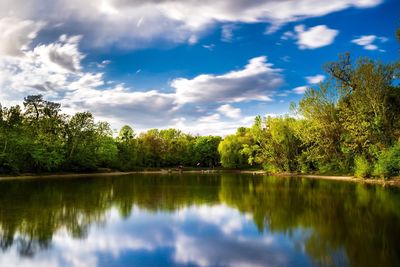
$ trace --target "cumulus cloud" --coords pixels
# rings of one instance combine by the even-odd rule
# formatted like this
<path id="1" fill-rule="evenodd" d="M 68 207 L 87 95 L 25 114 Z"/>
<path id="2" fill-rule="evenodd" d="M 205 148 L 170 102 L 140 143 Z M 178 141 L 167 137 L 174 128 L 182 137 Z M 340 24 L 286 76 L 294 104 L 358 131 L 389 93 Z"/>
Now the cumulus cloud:
<path id="1" fill-rule="evenodd" d="M 172 43 L 194 42 L 208 29 L 218 23 L 249 23 L 264 22 L 269 24 L 269 32 L 277 29 L 282 25 L 289 22 L 296 21 L 311 17 L 317 17 L 352 7 L 359 8 L 368 8 L 380 4 L 383 0 L 344 0 L 320 1 L 308 0 L 288 1 L 274 0 L 254 1 L 206 0 L 202 1 L 192 0 L 154 0 L 150 1 L 132 0 L 102 0 L 100 4 L 98 0 L 35 0 L 31 1 L 19 0 L 1 0 L 0 5 L 0 17 L 12 14 L 24 20 L 37 20 L 42 19 L 48 21 L 50 25 L 59 25 L 51 29 L 55 31 L 65 31 L 77 35 L 85 35 L 91 42 L 86 45 L 99 46 L 106 46 L 112 44 L 116 44 L 124 47 L 135 48 L 148 46 L 157 41 L 163 40 Z"/>
<path id="2" fill-rule="evenodd" d="M 57 68 L 53 68 L 39 58 L 33 55 L 32 57 L 18 58 L 6 58 L 0 59 L 0 98 L 3 105 L 13 105 L 19 103 L 27 94 L 36 94 L 40 93 L 46 95 L 47 98 L 51 99 L 60 97 L 66 91 L 72 90 L 76 80 L 80 80 L 80 75 L 67 73 L 63 70 L 59 72 Z"/>
<path id="3" fill-rule="evenodd" d="M 320 83 L 324 81 L 326 77 L 324 75 L 318 74 L 319 75 L 311 76 L 306 76 L 305 79 L 307 81 L 308 85 L 300 86 L 296 87 L 289 91 L 287 92 L 290 93 L 301 95 L 305 93 L 308 88 L 312 85 L 315 85 Z"/>
<path id="4" fill-rule="evenodd" d="M 310 84 L 318 84 L 324 81 L 325 80 L 325 76 L 320 74 L 313 76 L 309 76 L 305 77 L 306 81 Z"/>
<path id="5" fill-rule="evenodd" d="M 299 49 L 314 49 L 326 46 L 332 44 L 334 40 L 339 33 L 338 30 L 328 28 L 326 25 L 320 25 L 312 27 L 307 29 L 305 25 L 301 24 L 294 27 L 294 31 L 287 31 L 282 34 L 281 39 L 284 40 L 296 40 L 296 44 L 298 45 Z"/>
<path id="6" fill-rule="evenodd" d="M 4 17 L 0 19 L 0 56 L 22 56 L 24 50 L 27 50 L 30 43 L 36 36 L 39 30 L 44 26 L 44 22 L 36 22 L 29 20 L 22 20 L 12 17 Z"/>
<path id="7" fill-rule="evenodd" d="M 270 95 L 284 82 L 279 69 L 274 69 L 272 64 L 267 62 L 267 57 L 262 56 L 251 59 L 243 69 L 220 75 L 202 74 L 192 79 L 180 78 L 176 79 L 171 82 L 171 86 L 176 90 L 177 103 L 182 104 L 193 102 L 201 103 L 214 102 L 237 102 L 253 100 L 266 101 L 271 101 Z"/>
<path id="8" fill-rule="evenodd" d="M 226 104 L 221 106 L 216 110 L 225 116 L 231 118 L 236 119 L 234 118 L 239 118 L 241 116 L 241 112 L 240 108 L 235 108 L 232 106 L 228 104 Z"/>
<path id="9" fill-rule="evenodd" d="M 69 37 L 65 35 L 62 35 L 57 42 L 46 45 L 40 45 L 35 47 L 32 53 L 28 53 L 29 56 L 34 57 L 39 57 L 41 61 L 49 66 L 49 68 L 57 68 L 61 71 L 78 72 L 81 68 L 80 62 L 84 57 L 79 51 L 78 46 L 81 36 L 75 36 Z"/>
<path id="10" fill-rule="evenodd" d="M 88 110 L 94 113 L 98 118 L 109 121 L 114 125 L 120 126 L 125 123 L 131 124 L 141 129 L 164 126 L 171 124 L 176 112 L 174 103 L 175 99 L 173 94 L 165 94 L 156 90 L 146 91 L 147 92 L 132 91 L 120 85 L 116 87 L 104 90 L 92 88 L 79 87 L 77 90 L 67 93 L 62 100 L 63 104 L 73 111 L 80 110 Z"/>
<path id="11" fill-rule="evenodd" d="M 212 114 L 207 116 L 201 117 L 197 119 L 189 120 L 183 117 L 177 118 L 171 126 L 179 129 L 185 132 L 194 134 L 207 135 L 212 134 L 214 135 L 225 136 L 229 134 L 235 133 L 238 127 L 250 127 L 254 122 L 255 116 L 242 116 L 238 118 L 227 120 L 223 119 L 219 114 Z"/>
<path id="12" fill-rule="evenodd" d="M 338 30 L 331 29 L 324 25 L 320 25 L 312 27 L 308 29 L 303 25 L 297 25 L 295 29 L 297 44 L 300 49 L 314 49 L 322 47 L 327 46 L 333 43 L 335 38 L 339 32 Z"/>
<path id="13" fill-rule="evenodd" d="M 293 89 L 292 90 L 293 93 L 301 95 L 302 94 L 304 94 L 308 87 L 306 86 L 301 86 L 297 87 Z"/>
<path id="14" fill-rule="evenodd" d="M 324 75 L 318 74 L 317 75 L 311 76 L 306 76 L 305 79 L 307 81 L 308 85 L 299 86 L 292 89 L 288 91 L 285 92 L 290 93 L 301 95 L 305 93 L 306 91 L 310 86 L 318 84 L 324 81 L 326 77 Z"/>
<path id="15" fill-rule="evenodd" d="M 382 43 L 387 42 L 388 39 L 385 37 L 379 37 L 375 35 L 364 35 L 362 36 L 361 36 L 352 40 L 351 42 L 358 45 L 363 47 L 366 50 L 378 50 L 379 48 L 377 44 L 378 43 Z M 384 52 L 384 50 L 380 49 L 381 52 Z"/>
<path id="16" fill-rule="evenodd" d="M 43 94 L 47 99 L 61 103 L 64 111 L 70 114 L 84 110 L 91 111 L 97 119 L 109 121 L 114 127 L 119 127 L 125 124 L 132 124 L 138 131 L 156 127 L 160 128 L 173 127 L 178 127 L 195 134 L 200 133 L 204 134 L 215 133 L 225 135 L 234 131 L 238 124 L 246 126 L 253 121 L 241 116 L 240 109 L 235 108 L 227 103 L 255 100 L 266 101 L 270 100 L 270 95 L 284 82 L 279 69 L 274 69 L 271 63 L 267 63 L 267 57 L 252 58 L 245 67 L 221 75 L 203 74 L 192 79 L 176 78 L 171 83 L 172 92 L 163 92 L 159 90 L 139 91 L 122 84 L 111 83 L 105 79 L 102 72 L 86 72 L 80 63 L 85 56 L 80 52 L 79 47 L 82 37 L 62 35 L 56 42 L 45 44 L 39 44 L 32 48 L 22 51 L 22 56 L 14 57 L 0 57 L 0 97 L 2 104 L 6 106 L 20 104 L 22 99 L 29 94 Z M 106 60 L 101 63 L 105 65 L 110 62 Z M 236 124 L 228 120 L 235 119 Z"/>
<path id="17" fill-rule="evenodd" d="M 80 36 L 74 36 L 70 37 L 63 35 L 57 42 L 48 44 L 41 44 L 31 49 L 26 48 L 20 51 L 19 56 L 12 56 L 0 57 L 0 97 L 2 104 L 9 105 L 16 104 L 26 95 L 40 93 L 46 95 L 47 98 L 59 100 L 68 92 L 76 90 L 83 87 L 94 88 L 103 85 L 102 73 L 81 73 L 81 61 L 84 56 L 79 52 L 78 47 Z"/>
<path id="18" fill-rule="evenodd" d="M 121 126 L 117 119 L 132 124 L 140 128 L 157 127 L 177 127 L 183 130 L 193 133 L 209 134 L 211 132 L 225 135 L 236 130 L 237 122 L 246 127 L 252 122 L 253 116 L 250 120 L 241 117 L 240 109 L 227 104 L 223 104 L 216 108 L 209 103 L 228 103 L 255 100 L 270 101 L 269 95 L 273 93 L 283 81 L 279 70 L 273 69 L 271 64 L 267 64 L 266 57 L 258 57 L 250 60 L 248 64 L 241 70 L 229 72 L 222 75 L 203 74 L 192 79 L 178 78 L 171 82 L 171 87 L 176 91 L 168 93 L 164 93 L 157 90 L 145 91 L 135 91 L 122 85 L 102 90 L 96 87 L 104 84 L 101 76 L 93 76 L 93 74 L 87 74 L 69 86 L 74 89 L 67 92 L 62 98 L 62 102 L 72 110 L 91 110 L 95 115 Z M 222 114 L 225 118 L 239 120 L 234 123 L 222 119 Z M 194 105 L 206 107 L 203 109 L 195 109 Z M 206 113 L 216 111 L 211 114 Z"/>

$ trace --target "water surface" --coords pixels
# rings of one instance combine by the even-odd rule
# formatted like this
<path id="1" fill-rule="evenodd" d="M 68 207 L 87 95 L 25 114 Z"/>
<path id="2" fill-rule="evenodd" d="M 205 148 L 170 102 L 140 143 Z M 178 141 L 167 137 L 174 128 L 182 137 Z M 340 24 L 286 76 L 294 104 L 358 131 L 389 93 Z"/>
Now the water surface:
<path id="1" fill-rule="evenodd" d="M 400 191 L 396 188 L 333 181 L 231 174 L 214 175 L 210 174 L 158 175 L 149 174 L 91 178 L 18 180 L 0 182 L 0 266 L 70 266 L 74 267 L 117 266 L 300 266 L 400 266 Z"/>

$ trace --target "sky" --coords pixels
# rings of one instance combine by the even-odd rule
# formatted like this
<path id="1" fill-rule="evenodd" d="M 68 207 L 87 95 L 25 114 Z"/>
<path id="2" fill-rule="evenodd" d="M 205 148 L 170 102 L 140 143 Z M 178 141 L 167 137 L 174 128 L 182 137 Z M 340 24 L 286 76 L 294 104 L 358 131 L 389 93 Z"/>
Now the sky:
<path id="1" fill-rule="evenodd" d="M 0 0 L 0 103 L 4 106 L 21 104 L 26 95 L 41 94 L 48 100 L 61 103 L 63 111 L 69 114 L 85 111 L 91 111 L 97 120 L 108 121 L 115 130 L 126 124 L 130 125 L 138 132 L 154 128 L 164 129 L 174 127 L 189 133 L 205 135 L 212 134 L 224 135 L 234 133 L 239 126 L 251 126 L 255 116 L 278 116 L 289 112 L 290 103 L 299 101 L 308 87 L 316 86 L 328 78 L 323 70 L 324 63 L 336 60 L 341 53 L 350 52 L 352 58 L 367 57 L 387 63 L 398 60 L 399 46 L 395 38 L 395 31 L 400 25 L 400 1 L 395 0 L 205 0 L 17 0 Z"/>

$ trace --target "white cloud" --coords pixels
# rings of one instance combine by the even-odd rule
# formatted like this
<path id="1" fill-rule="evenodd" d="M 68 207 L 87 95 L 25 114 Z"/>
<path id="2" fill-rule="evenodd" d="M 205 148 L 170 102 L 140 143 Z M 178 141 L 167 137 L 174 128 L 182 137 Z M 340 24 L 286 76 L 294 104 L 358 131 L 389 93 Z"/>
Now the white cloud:
<path id="1" fill-rule="evenodd" d="M 326 25 L 320 25 L 316 26 L 306 29 L 304 25 L 299 25 L 295 27 L 297 43 L 300 49 L 314 49 L 322 47 L 327 46 L 333 43 L 335 38 L 339 32 L 338 30 L 328 28 Z"/>
<path id="2" fill-rule="evenodd" d="M 300 95 L 304 94 L 308 88 L 312 85 L 318 84 L 324 81 L 326 77 L 324 75 L 318 74 L 319 75 L 311 76 L 306 76 L 305 78 L 308 84 L 309 85 L 299 86 L 289 91 L 286 92 L 288 93 L 292 93 Z"/>
<path id="3" fill-rule="evenodd" d="M 270 101 L 269 96 L 284 81 L 278 70 L 272 69 L 272 65 L 267 63 L 265 57 L 251 59 L 244 69 L 217 76 L 213 75 L 201 75 L 190 80 L 183 78 L 178 78 L 172 81 L 171 85 L 175 92 L 165 93 L 155 90 L 145 92 L 133 91 L 121 85 L 116 87 L 104 90 L 98 89 L 94 80 L 88 85 L 83 86 L 82 78 L 69 87 L 75 89 L 66 93 L 62 99 L 62 103 L 72 111 L 81 110 L 90 110 L 98 117 L 109 121 L 119 126 L 125 123 L 132 124 L 140 129 L 156 127 L 177 127 L 187 132 L 206 134 L 220 134 L 225 135 L 235 131 L 239 123 L 244 126 L 250 125 L 253 119 L 249 120 L 245 117 L 241 117 L 240 109 L 224 103 L 247 101 L 253 100 Z M 236 123 L 223 120 L 220 115 L 221 114 L 230 119 L 235 119 Z M 209 103 L 223 103 L 217 109 Z M 199 105 L 206 108 L 200 110 L 193 107 Z M 102 81 L 101 76 L 97 77 Z"/>
<path id="4" fill-rule="evenodd" d="M 344 0 L 322 1 L 305 0 L 291 1 L 284 1 L 276 0 L 267 2 L 270 7 L 269 15 L 272 19 L 272 25 L 266 30 L 266 34 L 274 32 L 279 28 L 279 26 L 288 22 L 298 21 L 306 18 L 323 16 L 333 12 L 335 12 L 346 9 L 351 7 L 362 8 L 367 8 L 372 7 L 378 5 L 384 1 L 380 0 Z"/>
<path id="5" fill-rule="evenodd" d="M 6 106 L 19 104 L 26 95 L 42 93 L 46 99 L 61 103 L 64 111 L 69 114 L 85 110 L 91 111 L 97 119 L 109 121 L 115 127 L 119 127 L 125 124 L 132 124 L 138 131 L 150 128 L 182 127 L 182 129 L 195 134 L 227 134 L 235 131 L 238 123 L 244 126 L 249 125 L 252 120 L 241 116 L 240 109 L 233 107 L 227 103 L 255 100 L 268 101 L 270 96 L 283 81 L 279 69 L 274 69 L 265 57 L 254 58 L 242 69 L 219 75 L 203 74 L 192 79 L 178 78 L 173 80 L 171 84 L 173 91 L 166 93 L 158 90 L 138 91 L 121 84 L 106 81 L 102 72 L 86 72 L 81 64 L 84 55 L 79 51 L 80 37 L 63 35 L 55 43 L 41 44 L 22 52 L 22 56 L 16 57 L 0 57 L 0 95 L 1 103 Z M 110 62 L 106 60 L 100 64 L 106 65 Z M 234 118 L 237 122 L 228 121 Z"/>
<path id="6" fill-rule="evenodd" d="M 382 43 L 386 42 L 388 39 L 385 37 L 379 37 L 375 35 L 364 35 L 354 39 L 351 42 L 363 47 L 366 50 L 378 50 L 379 48 L 377 44 L 376 45 L 377 42 Z M 385 50 L 379 50 L 383 52 Z"/>
<path id="7" fill-rule="evenodd" d="M 234 120 L 223 120 L 219 114 L 213 114 L 211 115 L 198 118 L 200 119 L 189 120 L 182 117 L 175 119 L 173 124 L 171 126 L 179 129 L 185 132 L 193 134 L 207 135 L 211 134 L 213 135 L 224 136 L 235 133 L 238 127 L 250 127 L 254 122 L 255 116 L 245 116 L 238 118 Z"/>
<path id="8" fill-rule="evenodd" d="M 57 42 L 45 45 L 41 44 L 31 49 L 21 50 L 20 56 L 14 57 L 7 56 L 0 57 L 0 97 L 2 104 L 9 105 L 20 103 L 25 95 L 43 93 L 48 99 L 60 100 L 67 93 L 84 87 L 91 88 L 103 86 L 102 73 L 81 73 L 81 62 L 83 55 L 78 51 L 78 45 L 81 37 L 75 36 L 69 37 L 65 36 L 61 36 Z"/>
<path id="9" fill-rule="evenodd" d="M 239 102 L 252 100 L 265 101 L 271 101 L 270 95 L 284 82 L 279 69 L 274 69 L 272 64 L 267 62 L 267 58 L 263 56 L 251 59 L 247 65 L 242 70 L 232 71 L 226 74 L 218 75 L 202 74 L 192 79 L 180 78 L 176 79 L 171 82 L 171 86 L 176 90 L 177 103 L 181 104 L 188 103 L 229 102 Z"/>
<path id="10" fill-rule="evenodd" d="M 228 104 L 226 104 L 221 106 L 216 110 L 225 116 L 233 119 L 240 118 L 241 116 L 241 112 L 240 108 L 235 108 L 232 106 Z"/>
<path id="11" fill-rule="evenodd" d="M 295 87 L 297 88 L 292 89 L 292 92 L 296 94 L 304 94 L 308 87 L 306 86 L 298 86 L 300 87 Z"/>
<path id="12" fill-rule="evenodd" d="M 30 43 L 36 36 L 38 32 L 45 24 L 41 22 L 36 22 L 29 20 L 22 20 L 12 17 L 0 17 L 0 56 L 22 56 L 24 50 L 27 50 Z"/>
<path id="13" fill-rule="evenodd" d="M 324 81 L 325 80 L 325 76 L 323 75 L 319 74 L 314 76 L 309 76 L 305 77 L 305 78 L 309 84 L 318 84 Z"/>
<path id="14" fill-rule="evenodd" d="M 220 116 L 219 114 L 211 114 L 213 115 L 203 116 L 205 117 L 200 117 L 198 120 L 199 123 L 212 123 L 219 122 L 221 117 Z"/>
<path id="15" fill-rule="evenodd" d="M 98 0 L 34 0 L 30 1 L 22 0 L 1 0 L 0 5 L 0 18 L 11 14 L 23 20 L 43 20 L 48 21 L 49 28 L 59 33 L 63 31 L 78 35 L 83 35 L 91 42 L 86 45 L 97 46 L 106 46 L 112 44 L 116 44 L 122 47 L 137 48 L 150 46 L 161 40 L 173 43 L 186 43 L 194 38 L 199 38 L 211 27 L 220 23 L 249 23 L 264 22 L 269 24 L 269 32 L 277 29 L 283 24 L 311 17 L 317 17 L 353 7 L 360 8 L 368 8 L 379 4 L 384 0 L 342 0 L 322 1 L 308 0 L 286 1 L 276 0 L 254 1 L 206 0 L 202 1 L 192 0 L 182 0 L 166 1 L 154 0 L 150 1 L 132 0 L 102 0 L 100 4 Z"/>
<path id="16" fill-rule="evenodd" d="M 35 57 L 39 57 L 42 62 L 52 69 L 56 68 L 60 71 L 73 72 L 78 72 L 81 68 L 81 61 L 85 56 L 79 52 L 78 45 L 82 36 L 75 36 L 69 37 L 65 35 L 62 35 L 57 42 L 46 45 L 41 45 L 37 46 L 33 49 L 32 53 L 28 53 L 28 56 Z"/>
<path id="17" fill-rule="evenodd" d="M 67 93 L 62 100 L 62 103 L 69 108 L 73 112 L 79 110 L 88 110 L 94 113 L 96 117 L 102 120 L 106 120 L 119 127 L 123 124 L 130 124 L 141 129 L 166 126 L 171 123 L 177 111 L 174 103 L 175 99 L 173 94 L 165 94 L 155 90 L 143 92 L 136 91 L 132 91 L 120 85 L 106 90 L 102 90 L 95 88 L 80 87 L 77 90 Z"/>

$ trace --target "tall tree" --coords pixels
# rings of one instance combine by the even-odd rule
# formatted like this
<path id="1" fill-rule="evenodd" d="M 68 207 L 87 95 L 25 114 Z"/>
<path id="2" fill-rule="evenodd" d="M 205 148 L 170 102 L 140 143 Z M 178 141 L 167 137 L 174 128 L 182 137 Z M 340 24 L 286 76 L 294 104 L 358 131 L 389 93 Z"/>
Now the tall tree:
<path id="1" fill-rule="evenodd" d="M 119 131 L 118 140 L 117 147 L 118 145 L 118 167 L 123 170 L 131 170 L 143 164 L 139 162 L 139 158 L 138 143 L 137 139 L 135 137 L 135 133 L 133 129 L 128 125 L 124 125 Z"/>
<path id="2" fill-rule="evenodd" d="M 248 146 L 252 144 L 252 140 L 249 128 L 239 127 L 235 135 L 229 135 L 224 138 L 220 143 L 218 147 L 218 151 L 221 159 L 221 163 L 223 167 L 232 168 L 238 168 L 248 166 L 248 157 L 243 150 L 245 146 Z"/>
<path id="3" fill-rule="evenodd" d="M 92 114 L 88 112 L 75 113 L 76 114 L 70 118 L 66 128 L 67 146 L 67 157 L 66 155 L 67 164 L 70 168 L 72 167 L 78 169 L 94 169 L 96 166 L 96 161 L 95 150 L 96 146 L 95 129 L 94 119 Z"/>
<path id="4" fill-rule="evenodd" d="M 194 144 L 194 156 L 195 162 L 201 166 L 206 167 L 214 167 L 218 165 L 220 161 L 220 157 L 218 151 L 218 146 L 221 141 L 221 137 L 217 136 L 200 136 L 195 139 Z"/>

